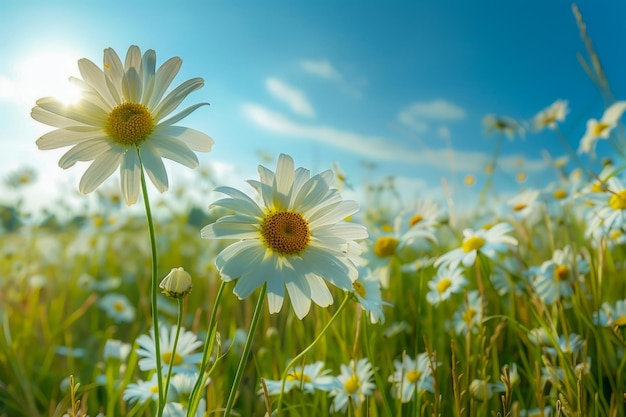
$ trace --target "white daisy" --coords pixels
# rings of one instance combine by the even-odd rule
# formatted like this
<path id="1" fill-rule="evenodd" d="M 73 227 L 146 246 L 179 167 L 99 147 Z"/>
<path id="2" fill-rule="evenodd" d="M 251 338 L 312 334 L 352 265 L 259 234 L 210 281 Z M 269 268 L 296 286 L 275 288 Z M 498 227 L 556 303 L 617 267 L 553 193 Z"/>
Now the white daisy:
<path id="1" fill-rule="evenodd" d="M 156 53 L 150 49 L 142 55 L 138 46 L 130 46 L 124 64 L 113 49 L 109 48 L 104 50 L 103 71 L 89 59 L 79 59 L 78 66 L 82 79 L 71 78 L 82 90 L 82 98 L 77 104 L 67 105 L 57 99 L 49 97 L 39 99 L 31 114 L 36 121 L 58 128 L 39 138 L 36 143 L 39 149 L 46 150 L 71 146 L 70 150 L 60 158 L 59 166 L 65 169 L 71 167 L 78 161 L 93 161 L 82 177 L 78 188 L 83 194 L 92 192 L 119 167 L 120 171 L 122 196 L 129 206 L 137 201 L 140 185 L 141 166 L 158 190 L 163 193 L 168 187 L 168 178 L 162 158 L 167 158 L 191 168 L 198 167 L 198 160 L 193 151 L 209 152 L 214 140 L 197 130 L 173 125 L 206 103 L 195 104 L 166 119 L 191 92 L 202 87 L 205 82 L 200 78 L 190 79 L 166 94 L 183 61 L 177 57 L 171 58 L 156 70 Z"/>
<path id="2" fill-rule="evenodd" d="M 452 294 L 459 293 L 464 287 L 468 285 L 468 282 L 463 275 L 463 270 L 459 268 L 440 267 L 437 272 L 437 275 L 427 283 L 430 290 L 426 295 L 427 301 L 432 305 L 436 306 L 441 302 L 450 298 Z"/>
<path id="3" fill-rule="evenodd" d="M 495 132 L 500 132 L 506 134 L 510 141 L 514 138 L 515 134 L 519 134 L 523 139 L 524 135 L 524 128 L 515 119 L 505 116 L 497 116 L 492 114 L 488 114 L 483 118 L 482 123 L 485 129 L 485 134 L 489 136 Z"/>
<path id="4" fill-rule="evenodd" d="M 574 286 L 577 281 L 582 281 L 582 275 L 589 273 L 589 262 L 582 258 L 580 254 L 574 254 L 568 245 L 564 248 L 555 250 L 552 259 L 544 262 L 540 267 L 531 269 L 535 276 L 532 282 L 532 286 L 537 294 L 544 303 L 551 305 L 555 302 L 573 295 L 574 291 Z"/>
<path id="5" fill-rule="evenodd" d="M 445 212 L 436 201 L 429 199 L 420 199 L 415 201 L 408 208 L 400 212 L 396 217 L 394 221 L 394 230 L 397 230 L 400 236 L 400 240 L 411 246 L 415 245 L 417 239 L 427 244 L 428 241 L 436 243 L 435 229 L 447 216 Z"/>
<path id="6" fill-rule="evenodd" d="M 285 384 L 284 392 L 288 392 L 294 388 L 298 388 L 306 393 L 313 394 L 315 390 L 330 391 L 334 383 L 334 377 L 328 375 L 330 371 L 324 369 L 324 364 L 321 360 L 311 364 L 306 364 L 303 369 L 301 365 L 291 369 L 287 376 Z M 265 383 L 269 395 L 279 395 L 281 390 L 282 380 L 267 380 L 266 378 Z M 258 392 L 261 394 L 262 390 Z"/>
<path id="7" fill-rule="evenodd" d="M 595 195 L 594 205 L 589 214 L 590 221 L 587 226 L 587 236 L 596 235 L 609 234 L 612 230 L 621 229 L 626 226 L 626 187 L 618 177 L 614 176 L 608 179 L 606 183 L 606 190 Z"/>
<path id="8" fill-rule="evenodd" d="M 147 381 L 139 380 L 135 383 L 131 383 L 127 385 L 124 391 L 123 398 L 126 401 L 133 403 L 138 402 L 143 404 L 148 401 L 158 401 L 158 377 L 156 373 L 152 375 L 151 379 Z M 172 399 L 170 394 L 168 394 L 168 399 Z"/>
<path id="9" fill-rule="evenodd" d="M 113 359 L 117 359 L 123 362 L 126 360 L 132 348 L 130 344 L 114 339 L 107 339 L 105 343 L 103 353 L 103 357 L 105 361 L 110 358 Z"/>
<path id="10" fill-rule="evenodd" d="M 202 357 L 202 353 L 193 353 L 197 348 L 203 345 L 202 341 L 198 340 L 196 334 L 181 327 L 174 357 L 172 358 L 172 350 L 175 338 L 176 331 L 176 327 L 172 326 L 169 330 L 165 325 L 161 324 L 159 330 L 160 342 L 161 362 L 163 367 L 167 368 L 173 358 L 173 363 L 172 371 L 178 373 L 190 373 L 197 372 L 196 365 L 200 363 Z M 139 367 L 142 371 L 146 371 L 156 369 L 157 365 L 156 360 L 156 351 L 154 337 L 154 330 L 150 329 L 150 336 L 144 334 L 138 337 L 136 341 L 138 346 L 137 355 L 142 358 L 138 362 Z"/>
<path id="11" fill-rule="evenodd" d="M 584 153 L 595 155 L 595 147 L 598 139 L 608 139 L 612 130 L 616 127 L 618 122 L 626 109 L 626 101 L 619 101 L 614 103 L 606 109 L 600 121 L 592 118 L 587 121 L 586 131 L 580 142 L 578 152 L 579 154 Z"/>
<path id="12" fill-rule="evenodd" d="M 626 299 L 617 301 L 613 306 L 607 302 L 603 303 L 598 311 L 593 313 L 593 322 L 598 325 L 608 327 L 617 326 L 619 327 L 626 326 Z"/>
<path id="13" fill-rule="evenodd" d="M 539 206 L 540 201 L 538 199 L 541 193 L 536 189 L 526 189 L 508 200 L 507 204 L 510 208 L 514 217 L 519 220 L 524 219 L 533 219 L 535 215 L 539 214 L 538 212 L 540 205 Z"/>
<path id="14" fill-rule="evenodd" d="M 342 364 L 340 367 L 340 374 L 335 381 L 335 388 L 331 391 L 330 395 L 334 397 L 331 407 L 331 412 L 345 412 L 350 404 L 353 410 L 359 410 L 366 397 L 372 395 L 376 387 L 372 379 L 374 373 L 372 366 L 367 358 L 363 358 L 355 362 L 353 359 L 348 366 Z"/>
<path id="15" fill-rule="evenodd" d="M 384 324 L 385 318 L 383 311 L 383 306 L 390 306 L 391 304 L 382 300 L 380 285 L 380 279 L 372 275 L 369 269 L 363 268 L 359 268 L 359 278 L 352 284 L 354 294 L 364 310 L 369 313 L 371 323 L 377 323 Z"/>
<path id="16" fill-rule="evenodd" d="M 337 189 L 331 188 L 334 175 L 332 171 L 328 170 L 311 177 L 309 170 L 302 168 L 294 169 L 294 163 L 291 157 L 281 154 L 278 160 L 276 173 L 259 165 L 260 181 L 248 181 L 258 192 L 262 202 L 258 204 L 244 193 L 229 187 L 219 187 L 215 190 L 231 197 L 219 200 L 212 205 L 232 210 L 236 213 L 222 217 L 202 229 L 201 236 L 207 239 L 242 239 L 220 252 L 216 259 L 216 265 L 224 282 L 238 279 L 233 292 L 241 299 L 248 297 L 255 289 L 266 283 L 270 313 L 276 313 L 282 309 L 286 287 L 296 315 L 301 319 L 308 313 L 312 301 L 323 308 L 333 303 L 333 299 L 325 280 L 344 290 L 350 290 L 358 275 L 353 256 L 361 252 L 356 240 L 367 238 L 367 230 L 363 226 L 342 221 L 359 210 L 355 201 L 343 201 Z"/>
<path id="17" fill-rule="evenodd" d="M 432 376 L 431 360 L 429 358 L 427 353 L 420 353 L 414 361 L 408 355 L 404 355 L 402 361 L 394 360 L 394 365 L 395 369 L 394 374 L 389 376 L 389 381 L 394 384 L 393 389 L 395 398 L 400 399 L 403 404 L 412 400 L 414 393 L 420 394 L 426 391 L 434 392 L 433 384 L 434 380 Z"/>
<path id="18" fill-rule="evenodd" d="M 107 314 L 110 317 L 116 322 L 123 322 L 127 323 L 135 321 L 136 311 L 134 306 L 130 302 L 127 297 L 121 294 L 116 294 L 110 293 L 102 297 L 99 301 L 99 305 Z"/>
<path id="19" fill-rule="evenodd" d="M 466 301 L 455 313 L 451 322 L 447 323 L 447 327 L 453 329 L 456 334 L 463 335 L 467 334 L 469 330 L 474 333 L 477 331 L 479 325 L 483 318 L 483 300 L 478 291 L 474 290 L 467 293 Z"/>
<path id="20" fill-rule="evenodd" d="M 548 107 L 537 113 L 533 120 L 534 130 L 539 131 L 547 127 L 554 130 L 557 126 L 557 122 L 564 121 L 569 110 L 568 107 L 568 101 L 559 99 Z"/>
<path id="21" fill-rule="evenodd" d="M 509 246 L 517 245 L 517 240 L 511 236 L 505 235 L 513 230 L 512 226 L 507 223 L 500 223 L 487 229 L 480 229 L 475 231 L 471 229 L 465 229 L 463 232 L 464 238 L 460 247 L 452 250 L 444 254 L 438 258 L 434 265 L 437 267 L 441 265 L 454 268 L 461 264 L 466 267 L 473 265 L 479 252 L 485 255 L 489 258 L 494 259 L 498 253 L 502 253 L 508 250 Z"/>

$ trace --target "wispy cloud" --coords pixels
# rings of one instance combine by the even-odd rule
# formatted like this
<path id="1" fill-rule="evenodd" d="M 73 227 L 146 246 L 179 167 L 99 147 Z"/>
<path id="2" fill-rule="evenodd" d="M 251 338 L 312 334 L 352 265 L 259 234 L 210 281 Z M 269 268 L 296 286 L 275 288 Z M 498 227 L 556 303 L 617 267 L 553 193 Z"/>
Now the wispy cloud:
<path id="1" fill-rule="evenodd" d="M 314 75 L 324 78 L 332 80 L 339 80 L 343 78 L 341 74 L 334 67 L 328 60 L 324 59 L 320 60 L 300 60 L 300 66 L 307 72 Z"/>
<path id="2" fill-rule="evenodd" d="M 297 114 L 309 117 L 313 117 L 315 114 L 313 107 L 304 93 L 300 90 L 285 83 L 284 82 L 274 78 L 268 78 L 266 81 L 266 86 L 268 90 L 273 96 L 289 105 L 292 111 Z"/>
<path id="3" fill-rule="evenodd" d="M 398 114 L 398 120 L 403 124 L 418 132 L 422 133 L 428 130 L 431 122 L 441 122 L 461 120 L 466 117 L 466 113 L 464 109 L 456 104 L 443 99 L 432 100 L 434 101 L 420 102 L 414 102 L 404 109 Z"/>
<path id="4" fill-rule="evenodd" d="M 404 146 L 386 138 L 378 136 L 368 136 L 351 131 L 338 129 L 330 126 L 300 123 L 260 105 L 252 103 L 245 103 L 242 108 L 243 113 L 246 118 L 258 126 L 270 132 L 282 134 L 289 137 L 317 141 L 335 148 L 347 150 L 363 157 L 378 161 L 382 160 L 419 165 L 423 167 L 436 167 L 445 170 L 450 162 L 450 149 L 446 148 L 436 149 L 420 149 Z M 454 168 L 456 172 L 475 172 L 490 163 L 491 154 L 475 151 L 458 151 L 454 150 Z M 545 161 L 525 159 L 526 171 L 546 169 L 548 165 Z M 503 157 L 499 160 L 503 166 L 512 166 L 513 162 L 519 160 L 523 156 L 517 155 Z"/>

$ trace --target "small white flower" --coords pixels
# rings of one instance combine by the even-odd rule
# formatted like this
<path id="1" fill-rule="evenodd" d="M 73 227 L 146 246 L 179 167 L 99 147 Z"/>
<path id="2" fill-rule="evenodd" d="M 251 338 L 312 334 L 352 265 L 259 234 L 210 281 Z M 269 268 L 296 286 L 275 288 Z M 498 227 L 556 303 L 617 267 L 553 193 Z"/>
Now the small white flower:
<path id="1" fill-rule="evenodd" d="M 333 397 L 333 402 L 330 408 L 331 412 L 346 412 L 349 406 L 354 410 L 359 410 L 366 397 L 372 395 L 376 387 L 372 379 L 374 372 L 372 366 L 367 358 L 362 358 L 357 361 L 351 360 L 348 366 L 342 364 L 340 367 L 341 371 L 340 375 L 335 380 L 335 388 L 329 393 Z"/>
<path id="2" fill-rule="evenodd" d="M 616 127 L 617 123 L 620 119 L 626 109 L 626 101 L 617 101 L 606 109 L 600 121 L 592 118 L 587 121 L 586 131 L 580 142 L 578 153 L 586 153 L 595 156 L 595 147 L 598 139 L 608 139 L 612 130 Z"/>
<path id="3" fill-rule="evenodd" d="M 135 307 L 131 305 L 128 299 L 123 294 L 107 294 L 101 298 L 99 302 L 100 307 L 107 313 L 107 315 L 117 322 L 133 322 L 136 316 Z"/>
<path id="4" fill-rule="evenodd" d="M 103 356 L 105 361 L 110 358 L 115 359 L 121 360 L 123 362 L 125 361 L 132 348 L 130 344 L 114 339 L 108 339 L 105 343 L 104 347 Z"/>
<path id="5" fill-rule="evenodd" d="M 568 106 L 568 101 L 559 99 L 548 107 L 536 114 L 533 120 L 533 125 L 535 130 L 538 131 L 542 130 L 547 127 L 554 130 L 557 126 L 557 123 L 565 120 L 566 115 L 569 111 Z"/>
<path id="6" fill-rule="evenodd" d="M 181 327 L 176 349 L 174 355 L 172 351 L 176 333 L 176 327 L 173 326 L 169 329 L 161 323 L 159 332 L 160 338 L 160 342 L 161 364 L 166 370 L 169 366 L 170 361 L 173 361 L 173 372 L 182 373 L 190 373 L 197 372 L 196 364 L 200 363 L 202 357 L 202 353 L 193 353 L 197 348 L 203 345 L 202 341 L 198 340 L 196 334 Z M 154 335 L 154 329 L 150 329 L 150 336 L 144 334 L 138 337 L 136 342 L 138 346 L 137 353 L 141 358 L 138 362 L 139 368 L 144 371 L 156 369 L 157 365 L 156 358 L 156 351 Z"/>
<path id="7" fill-rule="evenodd" d="M 514 138 L 515 134 L 519 134 L 523 139 L 524 135 L 524 128 L 515 119 L 505 116 L 497 116 L 492 114 L 488 114 L 483 118 L 482 123 L 485 129 L 485 134 L 490 135 L 496 132 L 500 132 L 506 134 L 510 141 Z"/>
<path id="8" fill-rule="evenodd" d="M 447 324 L 447 328 L 452 328 L 456 334 L 463 335 L 467 334 L 469 330 L 474 334 L 477 330 L 479 325 L 483 318 L 483 301 L 478 291 L 474 290 L 467 293 L 467 297 L 466 301 L 454 314 L 452 321 Z"/>
<path id="9" fill-rule="evenodd" d="M 304 393 L 313 394 L 316 390 L 329 391 L 333 388 L 335 378 L 328 375 L 330 371 L 324 369 L 324 364 L 321 360 L 311 364 L 306 364 L 303 370 L 302 366 L 297 366 L 289 371 L 285 384 L 284 392 L 288 392 L 295 388 L 301 389 Z M 269 395 L 276 395 L 280 394 L 282 384 L 282 380 L 267 380 L 266 378 L 265 383 Z M 261 395 L 262 389 L 259 393 Z"/>
<path id="10" fill-rule="evenodd" d="M 619 300 L 613 305 L 607 302 L 603 303 L 598 311 L 593 313 L 593 322 L 598 325 L 608 327 L 617 326 L 619 327 L 626 326 L 626 299 L 622 300 Z"/>
<path id="11" fill-rule="evenodd" d="M 574 291 L 574 284 L 578 281 L 582 281 L 581 276 L 589 272 L 589 263 L 579 254 L 574 255 L 570 247 L 566 246 L 565 248 L 555 250 L 552 259 L 544 262 L 539 268 L 532 268 L 535 276 L 532 283 L 534 289 L 537 294 L 544 303 L 551 305 L 558 300 L 572 296 Z"/>
<path id="12" fill-rule="evenodd" d="M 390 306 L 391 304 L 382 300 L 380 285 L 380 279 L 372 275 L 368 268 L 359 268 L 359 276 L 357 280 L 353 282 L 353 292 L 364 310 L 369 313 L 370 319 L 372 323 L 377 323 L 384 324 L 385 318 L 383 311 L 383 306 Z"/>
<path id="13" fill-rule="evenodd" d="M 511 236 L 505 235 L 513 230 L 512 226 L 507 223 L 499 223 L 486 230 L 482 229 L 477 230 L 467 229 L 463 231 L 464 238 L 460 248 L 454 249 L 439 257 L 435 263 L 435 267 L 442 266 L 448 266 L 451 268 L 455 268 L 460 264 L 466 267 L 473 265 L 479 252 L 483 254 L 489 258 L 494 259 L 498 253 L 503 253 L 511 246 L 517 245 L 517 240 Z"/>
<path id="14" fill-rule="evenodd" d="M 426 295 L 426 299 L 431 305 L 436 306 L 440 303 L 450 298 L 452 294 L 459 293 L 469 283 L 463 275 L 463 270 L 459 268 L 440 267 L 437 272 L 437 275 L 427 283 L 430 290 Z"/>
<path id="15" fill-rule="evenodd" d="M 399 399 L 404 403 L 411 401 L 415 392 L 419 395 L 425 391 L 434 392 L 433 384 L 434 382 L 432 375 L 431 361 L 427 353 L 420 353 L 414 361 L 408 355 L 404 355 L 402 361 L 394 360 L 394 365 L 395 370 L 388 380 L 394 384 L 393 388 L 394 396 Z"/>

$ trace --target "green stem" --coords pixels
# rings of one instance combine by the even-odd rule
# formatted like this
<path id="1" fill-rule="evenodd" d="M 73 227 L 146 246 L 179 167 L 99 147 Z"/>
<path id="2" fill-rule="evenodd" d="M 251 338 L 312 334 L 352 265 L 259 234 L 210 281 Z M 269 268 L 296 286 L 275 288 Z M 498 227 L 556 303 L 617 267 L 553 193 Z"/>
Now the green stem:
<path id="1" fill-rule="evenodd" d="M 161 355 L 157 301 L 157 296 L 158 280 L 157 276 L 158 270 L 158 263 L 154 225 L 148 195 L 145 177 L 139 147 L 137 147 L 137 153 L 140 165 L 141 179 L 141 187 L 149 230 L 151 247 L 152 263 L 151 295 L 152 305 L 152 316 L 156 357 L 156 365 L 158 389 L 158 411 L 157 417 L 162 417 L 162 411 L 161 404 L 164 404 Z"/>
<path id="2" fill-rule="evenodd" d="M 332 324 L 340 314 L 343 309 L 347 306 L 348 302 L 352 297 L 348 294 L 344 299 L 342 303 L 326 325 L 315 339 L 305 349 L 289 362 L 283 373 L 281 380 L 281 388 L 279 397 L 277 405 L 277 410 L 280 416 L 284 390 L 287 376 L 288 376 L 288 373 L 299 360 L 321 339 Z"/>
<path id="3" fill-rule="evenodd" d="M 171 377 L 173 367 L 176 354 L 177 345 L 179 338 L 181 328 L 182 324 L 183 310 L 183 298 L 177 298 L 178 308 L 177 327 L 173 344 L 171 350 L 171 354 L 169 362 L 169 367 L 166 378 L 165 383 L 164 394 L 164 398 L 167 399 L 168 393 Z M 158 415 L 162 415 L 165 405 L 165 400 L 163 403 L 159 403 L 159 410 Z"/>
<path id="4" fill-rule="evenodd" d="M 493 185 L 493 180 L 497 163 L 497 162 L 502 145 L 503 140 L 503 136 L 502 132 L 499 132 L 497 138 L 496 146 L 494 152 L 490 166 L 491 170 L 488 174 L 487 180 L 483 189 L 480 195 L 479 202 L 483 204 L 490 189 Z"/>
<path id="5" fill-rule="evenodd" d="M 225 409 L 224 417 L 229 417 L 231 413 L 234 402 L 241 380 L 251 347 L 254 334 L 259 321 L 267 289 L 267 283 L 263 284 L 255 309 L 248 334 L 240 360 L 227 402 Z"/>
<path id="6" fill-rule="evenodd" d="M 217 311 L 226 283 L 222 281 L 218 290 L 211 314 L 208 330 L 206 336 L 201 364 L 200 365 L 198 377 L 189 398 L 188 416 L 194 416 L 200 399 L 199 393 L 205 382 L 205 373 L 207 369 L 214 342 L 217 322 Z"/>

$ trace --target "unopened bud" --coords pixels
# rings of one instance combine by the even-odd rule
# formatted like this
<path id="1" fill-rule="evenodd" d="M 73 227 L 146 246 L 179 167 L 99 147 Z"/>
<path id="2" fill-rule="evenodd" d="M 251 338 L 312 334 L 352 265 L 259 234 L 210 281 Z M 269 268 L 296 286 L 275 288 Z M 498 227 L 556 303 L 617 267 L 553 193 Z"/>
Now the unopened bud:
<path id="1" fill-rule="evenodd" d="M 192 279 L 189 273 L 188 273 L 181 267 L 173 268 L 167 276 L 160 282 L 160 287 L 165 295 L 172 298 L 183 298 L 191 292 L 192 286 Z"/>

